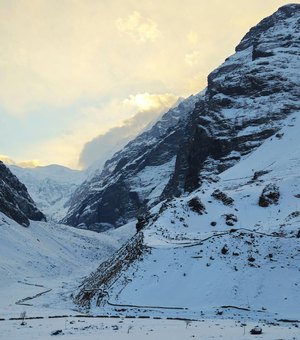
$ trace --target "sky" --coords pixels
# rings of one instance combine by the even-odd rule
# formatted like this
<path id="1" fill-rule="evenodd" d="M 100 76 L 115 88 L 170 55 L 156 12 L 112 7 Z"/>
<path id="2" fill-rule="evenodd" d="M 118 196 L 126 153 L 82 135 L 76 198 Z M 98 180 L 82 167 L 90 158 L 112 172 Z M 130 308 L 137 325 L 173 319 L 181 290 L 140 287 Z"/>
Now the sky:
<path id="1" fill-rule="evenodd" d="M 179 98 L 200 92 L 206 85 L 207 75 L 233 53 L 236 46 L 249 29 L 265 17 L 270 15 L 287 1 L 276 0 L 168 0 L 0 0 L 0 158 L 26 166 L 60 164 L 74 168 L 85 168 L 115 146 L 116 141 L 123 138 L 122 132 L 131 137 L 174 103 Z M 94 151 L 88 155 L 83 154 L 87 149 Z M 94 141 L 99 144 L 90 147 Z"/>

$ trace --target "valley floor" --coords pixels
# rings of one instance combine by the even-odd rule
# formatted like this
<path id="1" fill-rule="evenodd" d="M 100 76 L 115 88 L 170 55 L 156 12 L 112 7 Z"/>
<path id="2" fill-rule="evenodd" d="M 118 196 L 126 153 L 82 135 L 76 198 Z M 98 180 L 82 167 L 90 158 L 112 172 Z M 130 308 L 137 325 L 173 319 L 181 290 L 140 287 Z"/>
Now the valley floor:
<path id="1" fill-rule="evenodd" d="M 0 339 L 20 340 L 18 339 L 28 340 L 53 339 L 53 332 L 57 332 L 58 338 L 65 339 L 84 339 L 95 340 L 102 339 L 109 340 L 113 339 L 132 340 L 153 339 L 157 340 L 164 339 L 182 340 L 187 339 L 226 339 L 230 340 L 235 339 L 257 339 L 272 340 L 279 339 L 292 340 L 300 338 L 300 330 L 294 325 L 282 324 L 278 325 L 266 324 L 261 325 L 263 330 L 262 335 L 251 335 L 250 331 L 256 324 L 252 322 L 248 322 L 244 325 L 239 321 L 230 320 L 210 319 L 188 322 L 183 320 L 151 319 L 109 318 L 96 318 L 66 317 L 64 318 L 48 318 L 33 320 L 26 320 L 26 324 L 22 326 L 20 320 L 10 320 L 0 321 Z"/>

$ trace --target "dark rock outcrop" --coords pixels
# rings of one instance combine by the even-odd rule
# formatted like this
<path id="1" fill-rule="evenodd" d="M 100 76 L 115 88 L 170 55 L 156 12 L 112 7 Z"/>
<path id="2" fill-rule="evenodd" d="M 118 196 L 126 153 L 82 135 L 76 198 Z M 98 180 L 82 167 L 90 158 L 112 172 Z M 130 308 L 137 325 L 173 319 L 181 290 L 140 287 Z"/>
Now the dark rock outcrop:
<path id="1" fill-rule="evenodd" d="M 46 220 L 42 212 L 39 211 L 36 206 L 29 194 L 24 184 L 19 181 L 16 176 L 12 174 L 10 170 L 0 161 L 0 211 L 18 223 L 26 227 L 30 225 L 29 219 L 39 221 Z"/>

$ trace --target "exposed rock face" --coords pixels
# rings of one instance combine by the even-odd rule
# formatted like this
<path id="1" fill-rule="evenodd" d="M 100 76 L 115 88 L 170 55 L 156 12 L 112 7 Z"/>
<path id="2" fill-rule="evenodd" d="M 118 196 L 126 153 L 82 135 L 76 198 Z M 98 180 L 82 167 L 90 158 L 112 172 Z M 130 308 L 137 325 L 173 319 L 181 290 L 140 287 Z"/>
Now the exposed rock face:
<path id="1" fill-rule="evenodd" d="M 102 173 L 80 187 L 72 198 L 70 211 L 63 221 L 71 225 L 88 227 L 95 226 L 101 228 L 102 223 L 108 223 L 113 226 L 119 226 L 137 215 L 138 211 L 161 200 L 179 196 L 184 192 L 191 192 L 200 186 L 205 181 L 217 181 L 217 175 L 235 164 L 244 156 L 250 153 L 281 128 L 289 115 L 299 111 L 300 81 L 299 72 L 300 40 L 300 5 L 294 4 L 282 7 L 275 13 L 262 21 L 248 32 L 236 48 L 236 53 L 208 76 L 208 86 L 204 96 L 190 98 L 174 110 L 180 113 L 173 120 L 174 111 L 170 110 L 151 130 L 139 136 L 107 162 Z"/>
<path id="2" fill-rule="evenodd" d="M 37 208 L 31 197 L 29 195 L 25 185 L 20 182 L 15 175 L 13 175 L 9 169 L 0 161 L 0 211 L 18 223 L 24 226 L 29 226 L 29 219 L 40 221 L 41 220 L 45 220 L 45 216 Z"/>
<path id="3" fill-rule="evenodd" d="M 164 192 L 165 197 L 180 195 L 183 191 L 191 191 L 198 187 L 206 179 L 213 179 L 213 175 L 221 172 L 235 164 L 242 156 L 247 154 L 257 147 L 267 138 L 273 135 L 281 126 L 283 120 L 290 114 L 299 110 L 300 81 L 298 73 L 300 50 L 300 5 L 289 5 L 281 8 L 273 15 L 265 19 L 248 32 L 236 49 L 236 53 L 225 61 L 222 65 L 208 76 L 208 85 L 204 100 L 197 104 L 186 128 L 185 138 L 178 151 L 174 173 Z"/>

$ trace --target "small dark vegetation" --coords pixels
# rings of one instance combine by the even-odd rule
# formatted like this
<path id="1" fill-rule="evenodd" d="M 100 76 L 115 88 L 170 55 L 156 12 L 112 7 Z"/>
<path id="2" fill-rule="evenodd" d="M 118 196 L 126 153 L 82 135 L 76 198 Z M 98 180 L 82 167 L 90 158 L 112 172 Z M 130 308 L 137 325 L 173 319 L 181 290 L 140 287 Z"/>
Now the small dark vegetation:
<path id="1" fill-rule="evenodd" d="M 138 216 L 137 219 L 136 227 L 136 231 L 138 232 L 144 228 L 148 221 L 148 219 L 144 216 Z"/>
<path id="2" fill-rule="evenodd" d="M 234 199 L 230 197 L 226 194 L 218 189 L 211 194 L 211 196 L 217 200 L 221 201 L 224 205 L 231 206 L 233 205 L 234 201 Z"/>
<path id="3" fill-rule="evenodd" d="M 279 188 L 276 184 L 272 183 L 270 183 L 263 189 L 262 193 L 259 198 L 259 206 L 263 207 L 267 207 L 270 205 L 274 204 L 278 204 L 278 203 L 280 196 Z"/>
<path id="4" fill-rule="evenodd" d="M 254 172 L 252 179 L 254 181 L 258 179 L 260 177 L 264 175 L 269 173 L 271 171 L 269 170 L 262 170 Z"/>
<path id="5" fill-rule="evenodd" d="M 287 216 L 286 220 L 288 221 L 294 218 L 296 218 L 300 216 L 300 211 L 295 211 L 291 213 Z"/>
<path id="6" fill-rule="evenodd" d="M 224 256 L 225 255 L 228 253 L 229 249 L 227 245 L 226 244 L 222 247 L 221 252 Z"/>
<path id="7" fill-rule="evenodd" d="M 207 212 L 204 205 L 199 198 L 200 197 L 195 197 L 188 201 L 188 205 L 191 209 L 193 211 L 201 215 L 202 215 Z"/>
<path id="8" fill-rule="evenodd" d="M 250 330 L 250 334 L 253 335 L 258 335 L 262 334 L 262 328 L 258 326 L 255 326 L 254 328 Z"/>
<path id="9" fill-rule="evenodd" d="M 224 217 L 225 217 L 225 221 L 226 225 L 230 226 L 234 226 L 235 224 L 238 220 L 237 216 L 233 214 L 225 214 Z"/>

